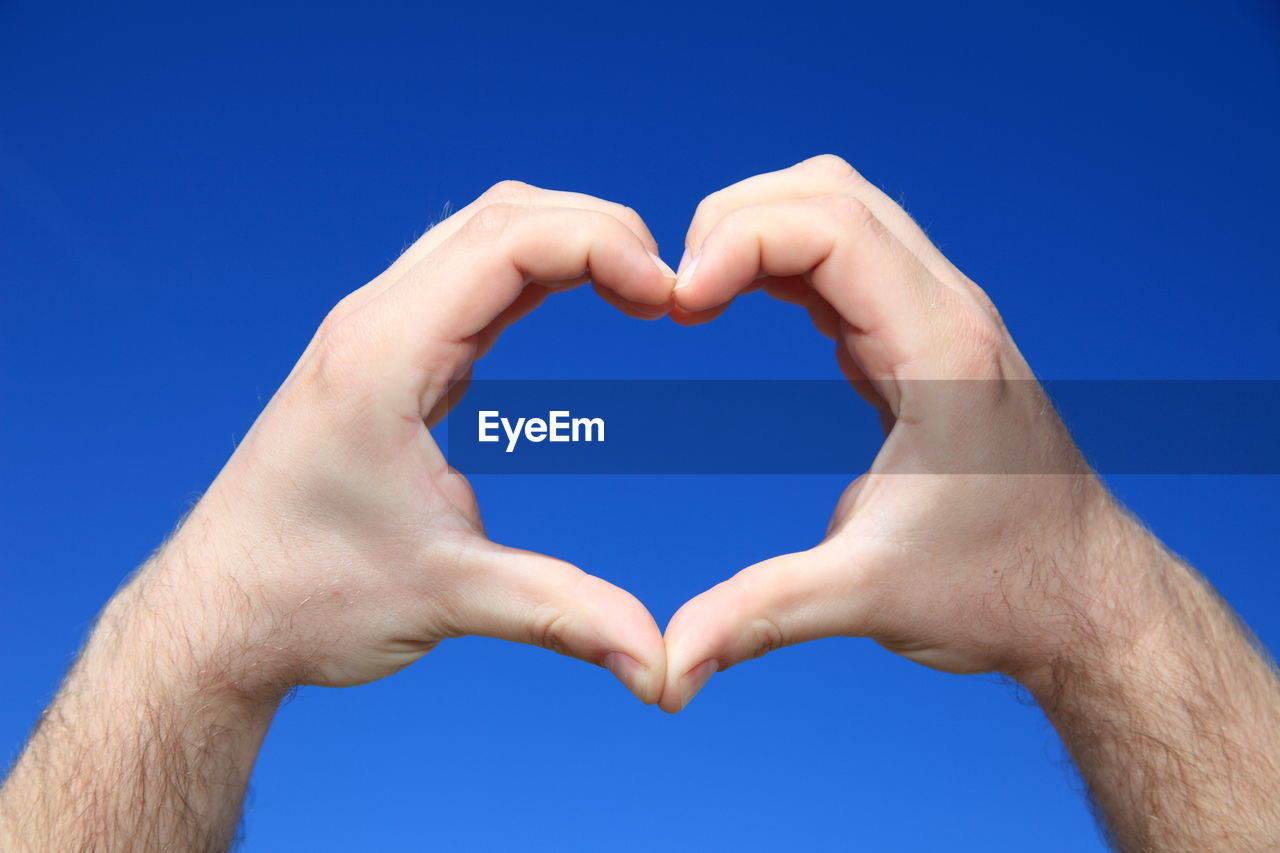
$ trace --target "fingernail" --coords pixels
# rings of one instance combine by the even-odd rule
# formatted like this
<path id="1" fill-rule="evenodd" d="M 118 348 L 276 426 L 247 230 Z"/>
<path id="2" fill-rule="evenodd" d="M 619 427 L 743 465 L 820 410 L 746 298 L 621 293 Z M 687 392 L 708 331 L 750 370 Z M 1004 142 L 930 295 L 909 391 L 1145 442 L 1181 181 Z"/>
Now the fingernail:
<path id="1" fill-rule="evenodd" d="M 662 273 L 667 277 L 673 278 L 676 277 L 676 273 L 656 254 L 652 252 L 648 252 L 649 255 Z"/>
<path id="2" fill-rule="evenodd" d="M 686 675 L 682 681 L 681 690 L 683 701 L 681 705 L 682 710 L 697 695 L 714 673 L 718 671 L 718 662 L 714 660 L 708 660 L 697 666 Z"/>
<path id="3" fill-rule="evenodd" d="M 696 271 L 700 258 L 700 251 L 686 261 L 682 261 L 675 285 L 673 289 L 678 290 L 690 284 Z"/>
<path id="4" fill-rule="evenodd" d="M 686 248 L 683 253 L 681 259 L 677 268 L 677 272 L 682 271 L 690 259 L 690 252 L 688 248 Z"/>
<path id="5" fill-rule="evenodd" d="M 618 652 L 611 652 L 604 658 L 604 663 L 607 669 L 635 695 L 645 702 L 645 690 L 648 686 L 649 672 L 647 668 L 628 655 Z"/>

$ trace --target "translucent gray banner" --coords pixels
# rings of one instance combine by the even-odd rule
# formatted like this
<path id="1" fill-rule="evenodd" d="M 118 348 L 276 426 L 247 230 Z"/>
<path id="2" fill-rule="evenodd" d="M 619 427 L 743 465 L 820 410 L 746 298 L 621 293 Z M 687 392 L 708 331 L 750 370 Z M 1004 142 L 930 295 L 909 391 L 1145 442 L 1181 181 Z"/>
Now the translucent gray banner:
<path id="1" fill-rule="evenodd" d="M 884 441 L 879 415 L 846 382 L 821 380 L 625 381 L 514 381 L 477 380 L 456 397 L 441 435 L 450 463 L 464 473 L 693 473 L 858 474 L 868 469 Z M 930 381 L 898 383 L 908 416 L 922 426 L 897 471 L 911 473 L 1059 474 L 1073 470 L 1068 456 L 1042 452 L 1041 437 L 1056 424 L 1056 409 L 1090 465 L 1102 474 L 1280 474 L 1280 380 L 1060 380 L 1042 382 Z"/>

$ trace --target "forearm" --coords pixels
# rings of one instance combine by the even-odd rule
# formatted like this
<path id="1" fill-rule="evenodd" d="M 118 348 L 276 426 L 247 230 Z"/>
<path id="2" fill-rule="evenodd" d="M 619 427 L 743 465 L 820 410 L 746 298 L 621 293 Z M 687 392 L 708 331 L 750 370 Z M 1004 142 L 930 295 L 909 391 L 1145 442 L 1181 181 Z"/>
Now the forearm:
<path id="1" fill-rule="evenodd" d="M 7 851 L 120 850 L 226 850 L 232 845 L 251 769 L 278 702 L 278 693 L 245 690 L 236 669 L 241 658 L 229 648 L 235 619 L 225 618 L 219 629 L 228 645 L 216 651 L 207 641 L 213 635 L 200 620 L 212 609 L 207 599 L 181 610 L 173 586 L 161 574 L 183 570 L 181 566 L 148 566 L 108 604 L 83 651 L 0 792 L 0 848 Z"/>
<path id="2" fill-rule="evenodd" d="M 1095 559 L 1110 561 L 1109 582 L 1096 601 L 1083 609 L 1088 622 L 1072 649 L 1027 682 L 1077 762 L 1095 804 L 1119 848 L 1126 851 L 1271 851 L 1280 847 L 1280 683 L 1270 662 L 1253 644 L 1250 635 L 1207 583 L 1128 517 L 1116 517 L 1097 541 Z"/>

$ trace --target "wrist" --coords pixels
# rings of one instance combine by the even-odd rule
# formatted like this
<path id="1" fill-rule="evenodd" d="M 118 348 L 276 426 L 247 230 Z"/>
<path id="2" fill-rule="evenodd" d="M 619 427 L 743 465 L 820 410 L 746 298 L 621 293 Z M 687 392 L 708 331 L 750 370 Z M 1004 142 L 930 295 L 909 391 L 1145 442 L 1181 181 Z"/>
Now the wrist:
<path id="1" fill-rule="evenodd" d="M 219 544 L 209 533 L 208 525 L 195 514 L 105 607 L 94 634 L 94 640 L 131 643 L 130 655 L 143 655 L 160 680 L 248 710 L 255 706 L 272 707 L 299 682 L 297 664 L 288 653 L 288 645 L 280 640 L 281 624 L 265 600 L 237 579 L 237 570 L 228 558 L 236 549 Z"/>
<path id="2" fill-rule="evenodd" d="M 1051 661 L 1017 676 L 1038 702 L 1073 757 L 1100 813 L 1107 816 L 1109 830 L 1123 849 L 1198 850 L 1273 850 L 1280 820 L 1275 801 L 1276 755 L 1280 754 L 1280 690 L 1275 671 L 1244 626 L 1198 573 L 1170 553 L 1134 519 L 1118 509 L 1107 532 L 1092 552 L 1095 560 L 1080 570 L 1093 580 L 1063 609 L 1077 625 L 1073 642 L 1061 646 Z"/>
<path id="3" fill-rule="evenodd" d="M 15 848 L 26 838 L 30 849 L 133 849 L 144 835 L 167 849 L 227 849 L 231 843 L 242 797 L 257 753 L 278 705 L 280 693 L 245 689 L 246 680 L 231 666 L 233 645 L 208 643 L 216 633 L 204 619 L 203 597 L 189 586 L 175 588 L 164 573 L 170 550 L 168 546 L 113 597 L 102 612 L 84 648 L 55 699 L 38 724 L 22 757 L 0 791 L 0 847 Z M 174 601 L 190 598 L 179 608 Z"/>
<path id="4" fill-rule="evenodd" d="M 1054 706 L 1084 678 L 1099 682 L 1132 677 L 1128 670 L 1137 664 L 1147 650 L 1160 644 L 1159 634 L 1168 629 L 1169 620 L 1188 581 L 1195 582 L 1187 570 L 1170 552 L 1103 489 L 1103 499 L 1091 501 L 1076 532 L 1076 547 L 1069 549 L 1059 565 L 1061 580 L 1053 595 L 1044 633 L 1053 638 L 1034 658 L 1021 661 L 1006 673 L 1025 686 L 1044 708 Z"/>

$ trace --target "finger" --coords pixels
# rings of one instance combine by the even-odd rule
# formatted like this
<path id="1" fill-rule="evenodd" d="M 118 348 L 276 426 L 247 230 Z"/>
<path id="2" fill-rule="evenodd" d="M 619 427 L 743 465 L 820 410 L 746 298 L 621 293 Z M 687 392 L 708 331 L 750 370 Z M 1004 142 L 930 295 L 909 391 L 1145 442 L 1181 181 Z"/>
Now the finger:
<path id="1" fill-rule="evenodd" d="M 553 288 L 535 282 L 525 286 L 516 299 L 478 334 L 476 358 L 479 358 L 486 354 L 505 330 L 535 310 L 540 306 L 553 291 Z"/>
<path id="2" fill-rule="evenodd" d="M 671 620 L 665 633 L 667 656 L 667 680 L 660 702 L 662 709 L 672 714 L 684 708 L 714 673 L 784 646 L 830 636 L 859 635 L 865 609 L 856 596 L 856 572 L 834 549 L 820 545 L 808 551 L 780 556 L 754 565 L 684 604 Z"/>
<path id="3" fill-rule="evenodd" d="M 656 255 L 659 249 L 647 225 L 635 210 L 627 206 L 582 193 L 544 189 L 518 181 L 507 180 L 494 185 L 469 204 L 430 228 L 401 254 L 387 269 L 367 284 L 344 299 L 340 311 L 346 313 L 358 309 L 388 289 L 410 269 L 456 234 L 483 208 L 495 204 L 512 204 L 592 210 L 611 216 L 624 224 Z"/>
<path id="4" fill-rule="evenodd" d="M 731 303 L 726 303 L 704 311 L 692 312 L 681 308 L 677 305 L 673 305 L 669 312 L 670 318 L 679 325 L 688 326 L 700 325 L 711 321 L 722 315 L 730 307 Z"/>
<path id="5" fill-rule="evenodd" d="M 625 225 L 644 243 L 647 250 L 657 254 L 658 246 L 643 218 L 631 207 L 582 193 L 548 189 L 513 180 L 504 180 L 492 186 L 470 203 L 431 228 L 417 240 L 393 263 L 388 272 L 395 272 L 389 278 L 393 280 L 444 243 L 464 227 L 469 220 L 485 207 L 496 204 L 507 204 L 592 210 L 609 215 Z"/>
<path id="6" fill-rule="evenodd" d="M 369 369 L 381 377 L 406 376 L 427 410 L 438 399 L 449 380 L 466 368 L 477 352 L 477 336 L 518 300 L 530 282 L 548 285 L 579 282 L 586 276 L 626 300 L 645 305 L 666 306 L 674 283 L 668 268 L 655 258 L 633 231 L 607 213 L 571 208 L 529 207 L 501 204 L 485 207 L 439 249 L 419 262 L 365 311 L 356 315 L 371 343 L 366 348 Z"/>
<path id="7" fill-rule="evenodd" d="M 433 228 L 406 251 L 412 263 L 428 254 L 462 228 L 468 220 L 484 207 L 494 204 L 508 204 L 583 209 L 604 213 L 623 223 L 640 238 L 648 250 L 657 253 L 658 246 L 643 218 L 631 207 L 583 193 L 548 189 L 513 180 L 504 180 L 491 187 L 475 200 Z"/>
<path id="8" fill-rule="evenodd" d="M 516 299 L 475 337 L 475 358 L 480 358 L 489 351 L 503 331 L 536 309 L 550 293 L 551 289 L 537 283 L 531 283 L 524 288 Z M 462 377 L 449 384 L 447 392 L 435 401 L 424 421 L 429 428 L 435 427 L 448 413 L 451 408 L 464 397 L 471 380 L 471 372 L 469 368 Z"/>
<path id="9" fill-rule="evenodd" d="M 933 244 L 905 210 L 838 156 L 825 154 L 810 158 L 788 168 L 751 177 L 709 195 L 699 204 L 686 235 L 686 247 L 691 255 L 699 250 L 706 237 L 725 216 L 738 209 L 774 202 L 832 195 L 850 195 L 864 204 L 905 247 L 939 278 L 949 280 L 958 271 Z"/>
<path id="10" fill-rule="evenodd" d="M 724 303 L 702 311 L 690 311 L 682 308 L 673 301 L 670 311 L 673 320 L 681 325 L 689 326 L 700 325 L 712 321 L 721 315 L 729 308 L 731 303 Z M 760 276 L 754 281 L 746 285 L 739 291 L 739 295 L 766 288 L 772 279 L 767 276 Z"/>
<path id="11" fill-rule="evenodd" d="M 698 255 L 681 273 L 673 295 L 678 306 L 689 311 L 702 311 L 728 301 L 762 276 L 781 277 L 805 276 L 820 295 L 854 331 L 853 353 L 870 379 L 890 379 L 898 367 L 909 363 L 924 378 L 947 378 L 951 367 L 944 355 L 947 330 L 961 297 L 940 284 L 862 203 L 846 195 L 777 202 L 736 210 L 722 219 L 706 238 Z"/>
<path id="12" fill-rule="evenodd" d="M 670 302 L 657 306 L 634 302 L 623 298 L 611 290 L 598 284 L 594 284 L 593 288 L 602 300 L 616 308 L 624 314 L 635 319 L 654 320 L 666 315 L 669 311 L 671 306 Z"/>
<path id="13" fill-rule="evenodd" d="M 816 329 L 825 336 L 834 340 L 840 332 L 840 317 L 835 310 L 809 283 L 803 276 L 766 278 L 764 289 L 768 294 L 782 301 L 801 306 L 807 310 Z"/>
<path id="14" fill-rule="evenodd" d="M 489 544 L 490 549 L 480 554 L 472 576 L 475 580 L 462 599 L 458 633 L 481 635 L 541 646 L 609 669 L 642 703 L 653 704 L 659 700 L 665 683 L 666 657 L 662 634 L 647 609 L 632 594 L 563 561 L 526 551 Z"/>
<path id="15" fill-rule="evenodd" d="M 573 282 L 586 276 L 630 302 L 662 307 L 668 301 L 673 283 L 669 268 L 653 257 L 645 243 L 620 221 L 608 214 L 584 209 L 496 204 L 483 208 L 436 252 L 408 272 L 388 295 L 400 297 L 394 304 L 405 307 L 432 307 L 427 328 L 442 338 L 460 340 L 478 332 L 514 301 L 527 283 Z"/>
<path id="16" fill-rule="evenodd" d="M 831 327 L 830 317 L 821 316 L 821 309 L 824 305 L 831 317 L 836 317 L 834 311 L 812 289 L 806 280 L 800 276 L 784 278 L 766 277 L 758 279 L 741 292 L 745 293 L 758 289 L 762 289 L 779 299 L 806 307 L 822 333 L 830 335 L 827 329 Z M 689 326 L 701 325 L 716 319 L 728 309 L 731 303 L 726 303 L 703 311 L 689 311 L 674 304 L 670 310 L 671 319 L 680 325 Z"/>
<path id="17" fill-rule="evenodd" d="M 801 275 L 782 278 L 768 277 L 757 280 L 748 290 L 758 288 L 781 301 L 801 306 L 807 310 L 814 325 L 821 334 L 834 339 L 838 332 L 840 320 L 838 315 Z M 726 303 L 704 311 L 692 312 L 675 305 L 670 309 L 670 316 L 676 323 L 686 326 L 700 325 L 716 319 L 730 307 L 731 303 Z"/>

